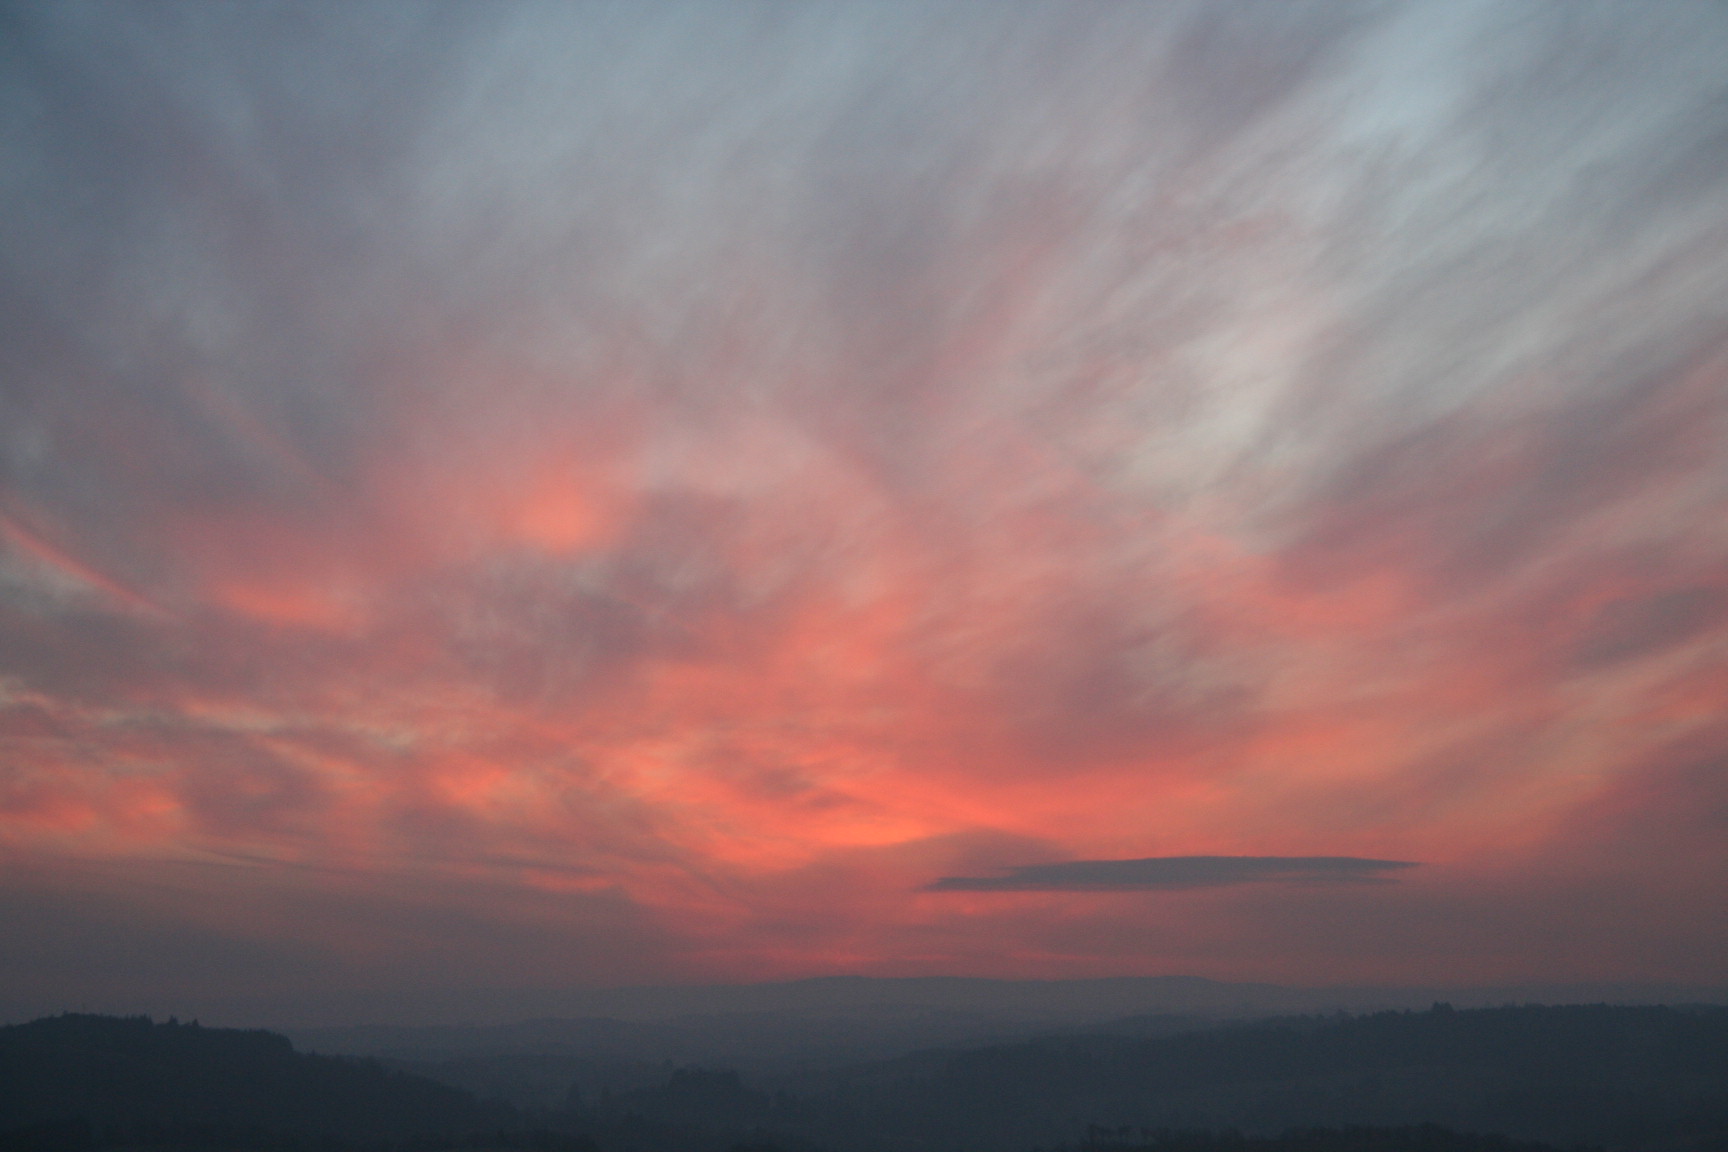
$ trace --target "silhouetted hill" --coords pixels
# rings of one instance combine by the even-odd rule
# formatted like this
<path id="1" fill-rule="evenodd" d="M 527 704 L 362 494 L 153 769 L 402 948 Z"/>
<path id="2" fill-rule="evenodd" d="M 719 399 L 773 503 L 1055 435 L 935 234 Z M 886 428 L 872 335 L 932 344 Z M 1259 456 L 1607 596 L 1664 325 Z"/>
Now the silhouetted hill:
<path id="1" fill-rule="evenodd" d="M 1432 1011 L 1301 1017 L 1150 1036 L 1147 1021 L 1127 1022 L 1125 1034 L 1071 1033 L 965 1050 L 925 1051 L 886 1061 L 772 1077 L 670 1065 L 632 1087 L 565 1083 L 558 1104 L 520 1108 L 366 1061 L 298 1053 L 279 1035 L 122 1018 L 67 1015 L 0 1029 L 0 1152 L 84 1152 L 151 1147 L 224 1152 L 429 1152 L 442 1148 L 578 1152 L 610 1152 L 1017 1152 L 1078 1146 L 1078 1152 L 1540 1152 L 1540 1147 L 1583 1145 L 1637 1152 L 1728 1152 L 1728 1009 L 1583 1006 L 1454 1010 L 1438 1005 Z M 518 1069 L 551 1087 L 558 1068 L 598 1073 L 603 1064 L 535 1062 Z M 514 1065 L 485 1065 L 503 1077 Z"/>
<path id="2" fill-rule="evenodd" d="M 1300 1126 L 1405 1126 L 1433 1122 L 1454 1128 L 1564 1144 L 1583 1143 L 1628 1149 L 1728 1148 L 1728 1010 L 1589 1006 L 1531 1007 L 1287 1019 L 1153 1038 L 1071 1035 L 945 1054 L 931 1053 L 788 1081 L 789 1108 L 844 1146 L 1002 1150 L 1069 1142 L 1086 1125 L 1139 1129 L 1236 1128 L 1269 1133 Z"/>
<path id="3" fill-rule="evenodd" d="M 94 1142 L 265 1144 L 309 1137 L 333 1141 L 370 1141 L 501 1128 L 517 1122 L 513 1108 L 480 1101 L 463 1090 L 385 1068 L 375 1062 L 298 1053 L 282 1035 L 131 1018 L 68 1014 L 0 1029 L 0 1130 L 12 1144 L 78 1145 L 80 1123 Z"/>

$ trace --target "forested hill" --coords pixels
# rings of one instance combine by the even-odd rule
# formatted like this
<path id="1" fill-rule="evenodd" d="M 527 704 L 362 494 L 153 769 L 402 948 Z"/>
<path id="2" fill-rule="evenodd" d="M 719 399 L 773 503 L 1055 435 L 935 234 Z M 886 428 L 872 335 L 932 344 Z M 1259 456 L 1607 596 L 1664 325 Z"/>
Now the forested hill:
<path id="1" fill-rule="evenodd" d="M 383 1068 L 374 1062 L 297 1053 L 287 1039 L 275 1033 L 202 1027 L 195 1023 L 153 1023 L 150 1019 L 68 1014 L 0 1028 L 0 1133 L 42 1130 L 46 1143 L 55 1126 L 93 1132 L 109 1140 L 182 1142 L 191 1136 L 310 1137 L 363 1141 L 496 1128 L 514 1120 L 509 1106 L 482 1102 L 464 1090 Z"/>
<path id="2" fill-rule="evenodd" d="M 1569 1145 L 1579 1143 L 1622 1149 L 1728 1149 L 1728 1009 L 1597 1006 L 1449 1010 L 1276 1020 L 1156 1038 L 1102 1035 L 1066 1036 L 898 1061 L 811 1076 L 787 1086 L 814 1121 L 830 1109 L 844 1109 L 866 1139 L 834 1141 L 855 1149 L 887 1147 L 1004 1150 L 1059 1143 L 1081 1123 L 1123 1130 L 1205 1128 L 1274 1132 L 1301 1126 L 1402 1126 L 1428 1123 Z"/>
<path id="3" fill-rule="evenodd" d="M 1073 1034 L 752 1081 L 719 1069 L 665 1068 L 662 1083 L 612 1092 L 576 1083 L 559 1108 L 517 1108 L 368 1061 L 297 1053 L 283 1036 L 134 1018 L 65 1015 L 0 1029 L 0 1152 L 93 1152 L 101 1148 L 193 1152 L 433 1152 L 438 1148 L 515 1148 L 525 1152 L 721 1152 L 741 1146 L 809 1152 L 1019 1152 L 1062 1146 L 1100 1152 L 1536 1152 L 1519 1141 L 1640 1152 L 1728 1152 L 1728 1010 L 1576 1006 L 1427 1011 L 1265 1021 L 1175 1035 Z M 497 1071 L 535 1059 L 516 1052 Z"/>

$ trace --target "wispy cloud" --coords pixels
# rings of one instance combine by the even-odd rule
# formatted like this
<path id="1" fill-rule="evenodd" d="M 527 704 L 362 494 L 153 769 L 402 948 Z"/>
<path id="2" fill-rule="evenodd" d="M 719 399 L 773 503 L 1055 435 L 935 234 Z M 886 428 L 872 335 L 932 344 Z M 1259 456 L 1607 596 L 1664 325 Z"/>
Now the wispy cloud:
<path id="1" fill-rule="evenodd" d="M 1698 800 L 1728 750 L 1728 150 L 1728 10 L 1720 6 L 1390 2 L 605 4 L 0 4 L 0 663 L 0 853 L 112 894 L 113 913 L 271 939 L 254 895 L 280 882 L 286 937 L 397 970 L 461 953 L 502 981 L 517 928 L 560 967 L 561 941 L 609 941 L 570 980 L 924 968 L 1045 974 L 1189 970 L 1332 978 L 1341 952 L 1384 980 L 1466 953 L 1534 975 L 1578 959 L 1700 979 L 1728 964 L 1708 889 L 1728 885 L 1728 808 Z M 1132 927 L 1077 901 L 915 895 L 936 876 L 936 892 L 1206 888 Z M 1512 907 L 1507 891 L 1560 867 L 1638 887 L 1598 914 L 1596 877 Z M 257 860 L 216 880 L 150 882 L 128 861 Z M 325 911 L 410 900 L 435 949 L 374 917 Z M 1575 937 L 1548 930 L 1538 907 L 1573 908 Z"/>

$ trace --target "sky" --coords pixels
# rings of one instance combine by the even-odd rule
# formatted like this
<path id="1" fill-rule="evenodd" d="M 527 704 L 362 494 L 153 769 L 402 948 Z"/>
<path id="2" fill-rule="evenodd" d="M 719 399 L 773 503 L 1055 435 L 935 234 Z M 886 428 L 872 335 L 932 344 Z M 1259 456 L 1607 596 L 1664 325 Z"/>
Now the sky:
<path id="1" fill-rule="evenodd" d="M 46 1006 L 320 989 L 576 988 L 851 975 L 1046 978 L 1174 974 L 1295 984 L 1627 980 L 1728 985 L 1728 8 L 1698 2 L 1126 3 L 181 3 L 11 4 L 0 20 L 0 981 Z"/>

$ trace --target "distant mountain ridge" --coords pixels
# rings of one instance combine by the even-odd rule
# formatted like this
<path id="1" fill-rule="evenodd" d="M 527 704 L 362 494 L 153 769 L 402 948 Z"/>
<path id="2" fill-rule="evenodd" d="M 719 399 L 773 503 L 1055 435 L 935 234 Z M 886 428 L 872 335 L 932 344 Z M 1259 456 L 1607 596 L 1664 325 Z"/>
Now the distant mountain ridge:
<path id="1" fill-rule="evenodd" d="M 646 987 L 545 994 L 564 1011 L 506 1022 L 422 1025 L 379 1023 L 285 1029 L 301 1047 L 314 1051 L 423 1060 L 512 1053 L 602 1054 L 613 1060 L 665 1061 L 765 1068 L 803 1063 L 872 1059 L 923 1048 L 1011 1041 L 1057 1030 L 1110 1028 L 1134 1018 L 1140 1031 L 1156 1034 L 1228 1021 L 1310 1013 L 1425 1008 L 1438 1000 L 1466 1007 L 1521 1003 L 1728 1003 L 1728 989 L 1628 984 L 1446 988 L 1293 988 L 1261 983 L 1231 983 L 1181 976 L 1022 981 L 959 977 L 879 978 L 853 976 L 748 985 Z M 474 1006 L 473 1017 L 498 1014 L 503 1005 L 493 1000 Z"/>
<path id="2" fill-rule="evenodd" d="M 431 990 L 372 989 L 246 997 L 110 997 L 96 1003 L 0 998 L 0 1021 L 20 1022 L 67 1010 L 108 1014 L 194 1017 L 231 1026 L 268 1027 L 302 1038 L 316 1034 L 335 1043 L 334 1033 L 351 1028 L 512 1028 L 525 1022 L 599 1018 L 643 1022 L 739 1013 L 840 1016 L 877 1009 L 965 1012 L 1014 1019 L 1080 1022 L 1147 1014 L 1191 1014 L 1217 1018 L 1422 1007 L 1439 1000 L 1463 1007 L 1518 1003 L 1728 1004 L 1728 986 L 1643 982 L 1539 983 L 1469 986 L 1443 985 L 1294 987 L 1261 982 L 1235 982 L 1183 975 L 1037 980 L 955 976 L 889 977 L 845 975 L 757 983 L 652 985 L 610 988 L 451 988 Z"/>

